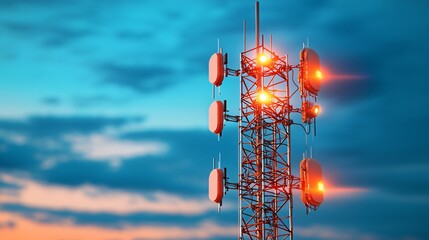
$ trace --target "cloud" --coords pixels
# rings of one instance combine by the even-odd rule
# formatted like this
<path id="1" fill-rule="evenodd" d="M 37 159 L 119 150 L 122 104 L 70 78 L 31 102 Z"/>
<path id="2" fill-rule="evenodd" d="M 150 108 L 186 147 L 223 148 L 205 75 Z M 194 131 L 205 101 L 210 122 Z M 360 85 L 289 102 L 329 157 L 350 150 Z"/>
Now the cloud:
<path id="1" fill-rule="evenodd" d="M 0 165 L 2 170 L 6 170 L 10 171 L 11 170 L 30 171 L 36 169 L 38 166 L 38 162 L 35 158 L 34 154 L 37 152 L 37 148 L 20 143 L 20 142 L 16 143 L 12 143 L 8 141 L 0 140 Z M 20 137 L 18 141 L 21 141 Z"/>
<path id="2" fill-rule="evenodd" d="M 9 22 L 7 23 L 3 23 L 2 26 L 12 33 L 19 37 L 25 38 L 36 39 L 40 39 L 43 45 L 49 47 L 62 47 L 67 44 L 78 40 L 93 34 L 92 31 L 80 28 L 75 28 L 69 27 L 53 22 L 39 22 L 38 24 L 32 23 Z"/>
<path id="3" fill-rule="evenodd" d="M 127 158 L 137 157 L 141 157 L 149 155 L 154 155 L 156 156 L 165 153 L 167 150 L 167 146 L 160 142 L 141 142 L 122 140 L 116 139 L 102 135 L 96 134 L 91 135 L 69 135 L 64 138 L 71 143 L 72 149 L 75 153 L 83 155 L 85 159 L 99 161 L 109 160 L 107 161 L 117 162 Z"/>
<path id="4" fill-rule="evenodd" d="M 118 229 L 104 228 L 89 225 L 85 226 L 77 226 L 70 222 L 41 223 L 27 219 L 19 215 L 13 214 L 1 214 L 0 221 L 4 219 L 11 219 L 16 223 L 14 229 L 2 229 L 2 236 L 6 239 L 42 239 L 47 240 L 70 239 L 81 240 L 85 239 L 98 240 L 106 240 L 110 239 L 123 240 L 139 240 L 172 239 L 170 240 L 179 239 L 228 239 L 232 237 L 236 234 L 236 227 L 226 226 L 222 226 L 211 221 L 205 221 L 193 226 L 185 227 L 165 227 L 157 225 L 143 225 L 135 227 L 130 226 Z"/>
<path id="5" fill-rule="evenodd" d="M 217 143 L 217 138 L 208 131 L 204 130 L 148 130 L 146 131 L 132 131 L 121 134 L 115 137 L 97 134 L 83 135 L 79 143 L 87 151 L 95 145 L 106 161 L 102 161 L 101 155 L 95 155 L 91 156 L 87 153 L 79 152 L 70 153 L 70 159 L 48 169 L 33 171 L 33 176 L 37 179 L 69 186 L 79 186 L 86 183 L 117 189 L 124 189 L 134 191 L 162 191 L 190 196 L 207 196 L 207 184 L 206 180 L 212 167 L 212 158 L 219 154 L 217 147 L 220 143 L 224 148 L 223 152 L 224 164 L 228 163 L 228 170 L 233 173 L 236 169 L 236 164 L 229 164 L 230 161 L 235 161 L 236 143 L 236 131 L 225 131 L 226 138 Z M 119 168 L 111 168 L 112 156 L 118 156 L 118 152 L 108 156 L 112 148 L 108 147 L 103 143 L 119 143 L 115 146 L 132 145 L 133 156 L 124 153 L 119 149 L 120 158 L 123 159 Z M 147 151 L 143 145 L 147 143 L 153 143 L 161 145 L 163 151 L 144 154 L 134 152 Z M 230 174 L 231 180 L 236 181 L 236 174 Z M 90 138 L 92 135 L 99 136 L 98 140 Z M 69 141 L 72 149 L 74 143 Z M 89 159 L 90 156 L 96 159 Z"/>
<path id="6" fill-rule="evenodd" d="M 338 228 L 334 228 L 330 226 L 312 225 L 314 226 L 302 227 L 295 227 L 295 234 L 303 239 L 310 239 L 314 240 L 318 239 L 323 240 L 321 239 L 338 240 L 381 240 L 381 238 L 372 234 L 367 233 L 354 230 L 342 229 Z"/>
<path id="7" fill-rule="evenodd" d="M 125 104 L 130 101 L 128 100 L 130 99 L 122 98 L 117 98 L 107 95 L 95 95 L 91 96 L 77 96 L 72 98 L 72 104 L 75 106 L 80 108 L 104 105 L 112 106 L 112 105 L 116 107 L 119 105 Z"/>
<path id="8" fill-rule="evenodd" d="M 6 142 L 11 143 L 18 145 L 22 145 L 28 142 L 28 136 L 25 135 L 20 133 L 12 132 L 5 130 L 0 130 L 0 138 L 5 140 Z"/>
<path id="9" fill-rule="evenodd" d="M 48 115 L 44 116 L 31 116 L 25 119 L 19 119 L 15 120 L 9 119 L 0 119 L 0 129 L 10 134 L 19 134 L 27 136 L 25 137 L 38 138 L 57 138 L 62 135 L 71 134 L 77 134 L 79 133 L 86 134 L 98 132 L 108 127 L 114 126 L 118 127 L 134 121 L 141 121 L 142 119 L 138 117 L 110 117 L 88 116 L 51 116 Z"/>
<path id="10" fill-rule="evenodd" d="M 233 206 L 233 201 L 226 203 L 225 202 L 227 209 L 222 208 L 222 214 L 216 214 L 217 208 L 216 204 L 212 204 L 211 210 L 200 214 L 187 215 L 181 214 L 166 214 L 142 212 L 138 212 L 126 214 L 120 214 L 108 212 L 80 212 L 69 210 L 62 210 L 30 207 L 19 204 L 2 204 L 1 206 L 2 212 L 6 213 L 19 214 L 24 217 L 42 223 L 48 223 L 71 222 L 79 226 L 92 225 L 107 228 L 117 229 L 129 226 L 152 225 L 157 225 L 165 227 L 185 227 L 193 225 L 197 225 L 208 220 L 219 223 L 223 225 L 237 225 L 237 211 Z"/>
<path id="11" fill-rule="evenodd" d="M 33 150 L 33 155 L 31 159 L 38 158 L 47 158 L 51 159 L 57 156 L 63 156 L 68 155 L 70 159 L 76 157 L 75 149 L 80 156 L 84 155 L 94 159 L 101 159 L 101 146 L 97 145 L 97 141 L 103 144 L 110 144 L 111 150 L 109 153 L 113 158 L 121 158 L 126 156 L 126 151 L 140 152 L 135 146 L 130 146 L 131 142 L 120 143 L 99 134 L 105 132 L 114 132 L 130 124 L 141 123 L 142 118 L 138 117 L 104 117 L 82 116 L 31 116 L 25 119 L 14 120 L 10 119 L 0 119 L 0 138 L 5 141 L 3 148 L 4 150 L 0 151 L 0 155 L 8 153 L 14 154 L 7 149 L 11 148 L 17 149 L 20 145 L 26 145 Z M 128 147 L 122 150 L 122 154 L 118 153 L 119 149 L 115 149 L 116 153 L 111 152 L 115 144 L 121 147 Z M 86 141 L 85 144 L 93 144 L 87 146 L 79 145 L 79 142 Z M 148 149 L 149 153 L 155 146 L 151 143 Z M 91 154 L 89 147 L 98 152 Z M 83 137 L 88 134 L 87 138 Z M 134 147 L 132 150 L 129 147 Z M 126 146 L 122 144 L 129 144 Z"/>
<path id="12" fill-rule="evenodd" d="M 7 195 L 4 191 L 0 197 L 0 203 L 5 204 L 20 204 L 28 207 L 57 210 L 68 210 L 78 212 L 103 213 L 128 214 L 142 212 L 148 213 L 190 215 L 195 215 L 204 213 L 213 209 L 213 205 L 207 198 L 201 199 L 187 199 L 180 196 L 162 192 L 154 192 L 143 195 L 121 191 L 115 191 L 88 185 L 73 188 L 69 188 L 55 185 L 48 185 L 25 179 L 19 179 L 10 175 L 1 174 L 2 181 L 19 186 L 19 188 L 10 190 L 6 193 L 15 192 Z"/>
<path id="13" fill-rule="evenodd" d="M 119 86 L 126 87 L 141 93 L 147 93 L 156 92 L 164 89 L 171 86 L 175 83 L 174 72 L 172 68 L 163 66 L 137 65 L 122 65 L 109 63 L 107 64 L 102 64 L 96 68 L 104 78 L 103 82 L 113 84 Z"/>
<path id="14" fill-rule="evenodd" d="M 160 143 L 122 141 L 100 134 L 105 131 L 113 131 L 131 123 L 140 122 L 141 118 L 76 116 L 32 116 L 25 119 L 14 120 L 8 119 L 0 119 L 0 159 L 2 159 L 0 166 L 12 169 L 33 169 L 34 171 L 40 167 L 46 169 L 54 167 L 57 163 L 62 162 L 79 159 L 97 161 L 105 160 L 113 166 L 117 166 L 122 159 L 138 156 L 149 156 L 166 151 L 166 146 Z M 145 145 L 136 145 L 141 143 Z"/>
<path id="15" fill-rule="evenodd" d="M 127 118 L 102 118 L 98 119 L 86 118 L 56 118 L 48 117 L 36 121 L 32 118 L 19 122 L 0 120 L 0 128 L 12 130 L 0 136 L 0 164 L 1 168 L 17 171 L 28 171 L 34 178 L 54 183 L 72 186 L 79 186 L 86 183 L 117 189 L 125 189 L 135 191 L 154 191 L 158 190 L 180 194 L 206 196 L 207 182 L 200 179 L 206 179 L 211 169 L 212 157 L 219 155 L 215 148 L 218 144 L 215 136 L 204 130 L 175 131 L 171 130 L 147 131 L 130 131 L 125 134 L 107 134 L 103 132 L 105 128 L 124 124 L 128 122 Z M 224 153 L 235 152 L 236 140 L 235 132 L 231 132 L 234 137 L 221 142 L 226 146 Z M 187 174 L 191 168 L 194 174 Z M 207 151 L 206 146 L 215 151 Z M 120 164 L 121 168 L 111 168 Z M 16 136 L 10 133 L 18 132 Z M 225 132 L 225 137 L 230 133 Z M 229 158 L 227 153 L 224 157 Z"/>
<path id="16" fill-rule="evenodd" d="M 12 229 L 16 226 L 16 222 L 8 220 L 4 221 L 0 221 L 0 231 L 6 229 Z"/>

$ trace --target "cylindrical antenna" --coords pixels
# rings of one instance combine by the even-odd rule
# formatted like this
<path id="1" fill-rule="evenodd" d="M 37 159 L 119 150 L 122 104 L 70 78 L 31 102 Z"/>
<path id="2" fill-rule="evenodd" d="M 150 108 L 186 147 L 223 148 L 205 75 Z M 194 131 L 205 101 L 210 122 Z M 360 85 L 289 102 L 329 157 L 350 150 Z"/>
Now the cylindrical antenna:
<path id="1" fill-rule="evenodd" d="M 221 154 L 219 151 L 219 157 L 218 164 L 218 168 L 221 168 Z"/>
<path id="2" fill-rule="evenodd" d="M 245 53 L 246 49 L 246 22 L 244 19 L 243 28 L 243 38 L 244 48 L 243 48 Z"/>
<path id="3" fill-rule="evenodd" d="M 262 41 L 261 42 L 263 47 L 265 45 L 264 40 L 264 34 L 262 34 L 261 37 L 262 37 Z"/>
<path id="4" fill-rule="evenodd" d="M 305 134 L 305 154 L 307 159 L 308 155 L 308 144 L 309 146 L 308 141 L 308 134 Z M 306 127 L 306 132 L 308 132 L 309 128 L 309 126 L 308 125 L 304 126 Z"/>
<path id="5" fill-rule="evenodd" d="M 256 1 L 255 10 L 255 34 L 256 42 L 255 40 L 256 47 L 259 47 L 259 37 L 260 39 L 259 34 L 259 1 Z"/>
<path id="6" fill-rule="evenodd" d="M 313 124 L 314 129 L 314 133 L 313 140 L 316 135 L 316 118 L 314 118 L 314 126 Z"/>

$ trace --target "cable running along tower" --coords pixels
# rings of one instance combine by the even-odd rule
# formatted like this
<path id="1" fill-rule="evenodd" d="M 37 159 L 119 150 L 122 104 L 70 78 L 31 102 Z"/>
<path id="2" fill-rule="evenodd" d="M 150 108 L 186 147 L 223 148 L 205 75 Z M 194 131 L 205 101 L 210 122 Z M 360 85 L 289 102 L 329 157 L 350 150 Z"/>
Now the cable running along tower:
<path id="1" fill-rule="evenodd" d="M 209 130 L 221 137 L 224 121 L 237 122 L 239 129 L 239 149 L 240 153 L 239 164 L 238 183 L 231 183 L 226 175 L 226 169 L 216 168 L 209 175 L 209 198 L 220 207 L 225 192 L 229 190 L 238 190 L 239 200 L 239 218 L 240 226 L 237 239 L 293 239 L 293 190 L 300 190 L 302 200 L 308 212 L 317 209 L 323 201 L 323 186 L 321 165 L 305 153 L 299 167 L 300 176 L 293 176 L 292 171 L 291 146 L 291 126 L 296 125 L 301 126 L 307 136 L 315 132 L 315 119 L 320 112 L 320 108 L 316 102 L 322 79 L 318 54 L 307 46 L 300 51 L 300 62 L 296 65 L 291 65 L 287 56 L 280 56 L 272 50 L 272 37 L 267 47 L 263 36 L 259 34 L 259 1 L 255 3 L 255 47 L 246 50 L 246 26 L 244 22 L 244 46 L 240 61 L 240 69 L 228 69 L 227 55 L 220 50 L 211 56 L 209 63 L 209 81 L 213 84 L 213 88 L 221 86 L 225 77 L 235 76 L 240 78 L 240 116 L 229 115 L 226 106 L 226 101 L 215 100 L 211 105 L 209 111 Z M 298 114 L 302 116 L 299 122 L 294 122 L 292 117 Z M 298 82 L 294 82 L 294 70 L 298 70 Z M 292 106 L 292 99 L 300 103 L 300 106 Z"/>

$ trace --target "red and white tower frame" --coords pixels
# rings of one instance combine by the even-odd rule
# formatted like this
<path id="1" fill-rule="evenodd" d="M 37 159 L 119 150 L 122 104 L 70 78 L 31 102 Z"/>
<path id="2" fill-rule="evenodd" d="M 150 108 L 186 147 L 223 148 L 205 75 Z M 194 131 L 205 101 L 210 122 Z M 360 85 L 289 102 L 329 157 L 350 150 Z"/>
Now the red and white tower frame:
<path id="1" fill-rule="evenodd" d="M 244 50 L 241 54 L 241 65 L 239 71 L 227 68 L 223 53 L 215 53 L 210 60 L 209 67 L 210 76 L 208 80 L 216 86 L 221 86 L 224 76 L 235 75 L 240 77 L 240 116 L 229 116 L 221 101 L 215 101 L 210 108 L 209 124 L 211 132 L 221 135 L 224 120 L 238 122 L 239 126 L 240 169 L 238 176 L 238 183 L 230 183 L 221 169 L 214 169 L 210 176 L 209 194 L 212 201 L 221 204 L 223 196 L 223 189 L 237 189 L 240 200 L 240 222 L 239 239 L 293 239 L 293 189 L 301 189 L 301 197 L 307 208 L 315 210 L 323 202 L 323 189 L 322 174 L 320 165 L 315 159 L 305 158 L 300 165 L 300 177 L 293 176 L 292 172 L 291 149 L 291 125 L 301 125 L 304 129 L 306 134 L 310 134 L 310 127 L 321 110 L 315 103 L 317 95 L 320 88 L 321 75 L 318 54 L 310 48 L 304 48 L 301 52 L 299 65 L 290 65 L 287 56 L 279 56 L 272 49 L 272 43 L 267 47 L 259 32 L 259 2 L 256 0 L 255 19 L 256 30 L 255 47 L 247 50 L 245 41 Z M 292 119 L 292 114 L 302 114 L 302 123 L 295 123 Z M 293 79 L 293 69 L 299 69 L 299 80 L 297 84 Z M 296 107 L 291 104 L 294 98 L 300 100 L 301 105 Z"/>

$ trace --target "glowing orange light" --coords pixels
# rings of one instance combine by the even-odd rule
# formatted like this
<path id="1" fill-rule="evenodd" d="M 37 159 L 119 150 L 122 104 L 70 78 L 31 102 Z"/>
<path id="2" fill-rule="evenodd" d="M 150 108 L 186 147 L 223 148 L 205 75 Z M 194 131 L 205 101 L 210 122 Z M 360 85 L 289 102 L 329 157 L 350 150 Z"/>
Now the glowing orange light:
<path id="1" fill-rule="evenodd" d="M 266 55 L 263 53 L 259 55 L 258 60 L 261 65 L 266 65 L 270 62 L 270 58 Z"/>
<path id="2" fill-rule="evenodd" d="M 323 77 L 322 72 L 318 70 L 316 72 L 316 77 L 320 79 L 324 78 Z"/>
<path id="3" fill-rule="evenodd" d="M 263 91 L 260 93 L 259 94 L 258 98 L 261 103 L 267 103 L 271 100 L 269 94 Z"/>
<path id="4" fill-rule="evenodd" d="M 319 182 L 318 185 L 318 190 L 323 192 L 324 190 L 324 184 L 321 182 Z"/>
<path id="5" fill-rule="evenodd" d="M 313 109 L 314 114 L 317 116 L 320 112 L 320 107 L 317 105 L 315 105 Z"/>

